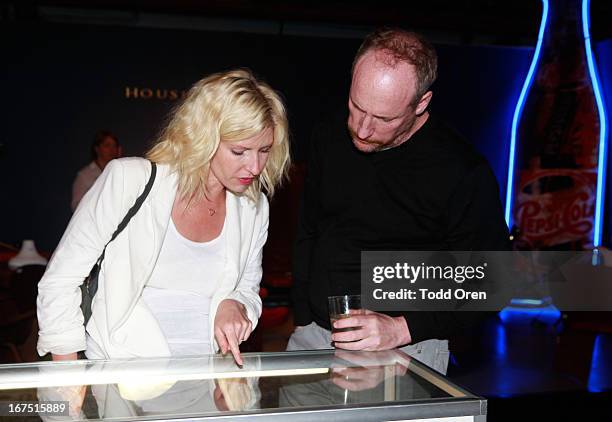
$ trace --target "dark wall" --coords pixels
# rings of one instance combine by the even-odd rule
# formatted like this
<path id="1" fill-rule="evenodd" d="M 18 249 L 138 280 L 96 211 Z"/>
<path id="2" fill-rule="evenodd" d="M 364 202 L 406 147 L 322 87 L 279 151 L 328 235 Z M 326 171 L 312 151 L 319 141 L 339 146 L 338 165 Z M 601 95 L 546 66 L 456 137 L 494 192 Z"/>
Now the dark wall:
<path id="1" fill-rule="evenodd" d="M 322 112 L 337 103 L 343 104 L 350 77 L 350 65 L 360 40 L 211 32 L 48 24 L 2 27 L 0 50 L 4 64 L 0 69 L 4 100 L 1 105 L 2 127 L 0 134 L 0 191 L 3 197 L 0 212 L 0 241 L 18 243 L 24 238 L 34 238 L 42 250 L 53 250 L 70 216 L 70 192 L 75 173 L 89 161 L 89 150 L 93 135 L 99 129 L 106 128 L 116 133 L 124 147 L 124 155 L 141 155 L 156 135 L 175 101 L 168 99 L 208 73 L 235 67 L 249 67 L 286 97 L 291 124 L 294 158 L 304 160 L 311 129 Z M 440 75 L 434 89 L 433 111 L 443 117 L 473 142 L 492 164 L 503 191 L 505 187 L 510 125 L 515 102 L 529 65 L 532 49 L 453 46 L 438 46 L 440 58 Z M 600 48 L 607 57 L 602 62 L 602 74 L 612 67 L 612 47 L 607 43 Z M 163 98 L 133 98 L 134 88 L 139 88 L 139 94 L 152 94 Z M 612 83 L 607 79 L 607 90 L 612 89 Z M 126 87 L 132 97 L 126 98 Z"/>
<path id="2" fill-rule="evenodd" d="M 0 138 L 4 146 L 0 156 L 0 188 L 4 204 L 0 209 L 0 241 L 18 243 L 24 238 L 34 238 L 42 249 L 50 250 L 55 246 L 70 216 L 71 185 L 76 172 L 89 161 L 90 144 L 96 131 L 105 127 L 117 134 L 124 148 L 124 155 L 141 155 L 157 134 L 174 102 L 169 100 L 125 98 L 126 86 L 133 94 L 133 88 L 156 90 L 164 97 L 165 90 L 184 90 L 201 77 L 212 72 L 238 67 L 249 67 L 284 95 L 289 109 L 295 154 L 298 159 L 302 157 L 308 134 L 319 108 L 347 79 L 348 70 L 346 66 L 359 42 L 227 33 L 40 24 L 35 26 L 2 28 L 0 51 L 4 64 L 0 70 L 4 96 L 1 112 L 3 123 Z"/>

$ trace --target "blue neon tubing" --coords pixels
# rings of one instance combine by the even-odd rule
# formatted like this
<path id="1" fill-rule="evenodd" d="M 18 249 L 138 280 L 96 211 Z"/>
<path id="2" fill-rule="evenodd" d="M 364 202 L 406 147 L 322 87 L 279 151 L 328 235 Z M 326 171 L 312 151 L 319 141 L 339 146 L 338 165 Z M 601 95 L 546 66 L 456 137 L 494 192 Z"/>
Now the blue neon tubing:
<path id="1" fill-rule="evenodd" d="M 600 125 L 598 159 L 598 166 L 593 239 L 593 246 L 596 248 L 602 245 L 602 228 L 604 208 L 606 175 L 607 147 L 607 137 L 608 133 L 606 111 L 603 101 L 598 74 L 594 61 L 594 57 L 591 46 L 590 31 L 590 21 L 589 10 L 590 0 L 582 0 L 582 11 L 583 33 L 586 52 L 587 64 L 598 111 Z M 548 19 L 549 0 L 543 0 L 543 12 L 535 52 L 513 116 L 509 160 L 506 200 L 505 219 L 508 227 L 512 227 L 512 217 L 513 195 L 515 163 L 518 124 L 524 108 L 527 93 L 532 84 L 534 75 L 540 55 L 543 38 Z"/>
<path id="2" fill-rule="evenodd" d="M 598 169 L 597 179 L 596 200 L 594 223 L 593 242 L 593 246 L 596 248 L 600 247 L 602 242 L 602 228 L 604 208 L 604 197 L 606 178 L 607 144 L 607 119 L 600 86 L 600 82 L 597 70 L 594 61 L 594 57 L 591 46 L 590 29 L 590 21 L 589 8 L 590 0 L 583 0 L 582 5 L 582 10 L 583 32 L 589 73 L 591 80 L 596 100 L 600 123 Z"/>
<path id="3" fill-rule="evenodd" d="M 527 92 L 531 86 L 536 67 L 539 60 L 545 30 L 548 19 L 548 13 L 549 5 L 548 0 L 542 0 L 543 4 L 543 10 L 535 52 L 526 78 L 524 83 L 515 109 L 512 123 L 508 170 L 508 175 L 506 197 L 506 204 L 505 217 L 506 223 L 511 230 L 512 227 L 512 218 L 513 190 L 515 163 L 518 123 L 522 114 L 526 99 Z"/>

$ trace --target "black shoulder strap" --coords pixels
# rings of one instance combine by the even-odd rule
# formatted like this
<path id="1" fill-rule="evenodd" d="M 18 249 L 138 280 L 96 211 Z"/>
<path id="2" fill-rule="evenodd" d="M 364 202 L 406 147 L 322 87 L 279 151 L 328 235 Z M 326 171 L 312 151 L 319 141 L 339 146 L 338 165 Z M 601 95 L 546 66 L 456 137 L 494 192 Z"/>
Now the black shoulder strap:
<path id="1" fill-rule="evenodd" d="M 111 238 L 104 247 L 102 253 L 97 261 L 98 265 L 103 261 L 106 247 L 123 231 L 128 224 L 131 219 L 138 211 L 142 205 L 152 188 L 156 175 L 157 170 L 156 163 L 150 161 L 151 167 L 151 173 L 148 181 L 143 191 L 134 204 L 129 210 L 123 219 L 119 224 L 117 228 L 113 234 Z"/>

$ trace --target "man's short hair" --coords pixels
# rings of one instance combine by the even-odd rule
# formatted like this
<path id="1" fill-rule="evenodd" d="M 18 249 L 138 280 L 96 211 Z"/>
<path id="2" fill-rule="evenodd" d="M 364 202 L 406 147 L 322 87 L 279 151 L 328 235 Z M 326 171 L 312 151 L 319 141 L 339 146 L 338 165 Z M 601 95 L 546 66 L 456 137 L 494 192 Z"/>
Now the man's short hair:
<path id="1" fill-rule="evenodd" d="M 365 38 L 356 55 L 353 62 L 352 71 L 354 72 L 355 67 L 360 58 L 368 52 L 372 50 L 385 52 L 389 55 L 390 59 L 389 65 L 394 66 L 398 61 L 403 61 L 415 66 L 417 78 L 416 96 L 415 101 L 418 101 L 429 89 L 437 77 L 437 55 L 433 46 L 419 34 L 398 28 L 381 28 L 371 33 Z"/>

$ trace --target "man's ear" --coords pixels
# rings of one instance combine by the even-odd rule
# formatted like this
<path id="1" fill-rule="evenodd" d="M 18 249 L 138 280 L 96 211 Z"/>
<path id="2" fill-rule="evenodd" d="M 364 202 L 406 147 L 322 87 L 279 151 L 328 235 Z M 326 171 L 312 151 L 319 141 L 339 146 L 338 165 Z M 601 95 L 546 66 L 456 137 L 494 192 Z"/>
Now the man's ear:
<path id="1" fill-rule="evenodd" d="M 425 112 L 430 102 L 433 95 L 432 91 L 427 91 L 421 98 L 417 104 L 415 112 L 416 115 L 420 115 Z"/>

